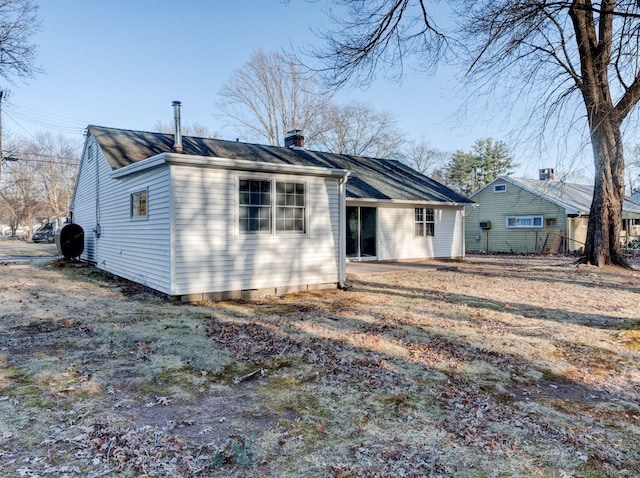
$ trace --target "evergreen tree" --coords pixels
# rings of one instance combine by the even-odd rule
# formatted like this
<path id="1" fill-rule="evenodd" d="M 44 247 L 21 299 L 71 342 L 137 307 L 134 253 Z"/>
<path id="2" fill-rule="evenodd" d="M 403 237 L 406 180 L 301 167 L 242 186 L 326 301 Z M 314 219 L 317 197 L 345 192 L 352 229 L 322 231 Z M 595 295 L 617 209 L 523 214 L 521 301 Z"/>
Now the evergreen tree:
<path id="1" fill-rule="evenodd" d="M 459 150 L 453 153 L 448 163 L 445 167 L 446 171 L 445 176 L 447 185 L 464 194 L 470 194 L 487 184 L 502 174 L 510 174 L 518 165 L 514 163 L 507 146 L 503 141 L 495 141 L 491 138 L 482 138 L 475 142 L 470 153 Z"/>

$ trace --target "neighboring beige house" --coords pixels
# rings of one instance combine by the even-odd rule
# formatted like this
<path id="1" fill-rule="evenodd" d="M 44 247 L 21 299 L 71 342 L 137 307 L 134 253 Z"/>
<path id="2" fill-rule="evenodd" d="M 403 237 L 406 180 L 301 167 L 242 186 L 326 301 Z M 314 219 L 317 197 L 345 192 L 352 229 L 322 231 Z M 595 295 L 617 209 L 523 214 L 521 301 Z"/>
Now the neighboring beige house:
<path id="1" fill-rule="evenodd" d="M 477 204 L 467 210 L 465 229 L 466 252 L 546 253 L 571 252 L 583 250 L 586 239 L 588 219 L 593 195 L 593 186 L 567 183 L 553 180 L 553 169 L 540 170 L 540 180 L 535 180 L 500 176 L 469 197 Z M 623 208 L 623 229 L 621 233 L 621 240 L 640 235 L 640 204 L 626 199 Z"/>

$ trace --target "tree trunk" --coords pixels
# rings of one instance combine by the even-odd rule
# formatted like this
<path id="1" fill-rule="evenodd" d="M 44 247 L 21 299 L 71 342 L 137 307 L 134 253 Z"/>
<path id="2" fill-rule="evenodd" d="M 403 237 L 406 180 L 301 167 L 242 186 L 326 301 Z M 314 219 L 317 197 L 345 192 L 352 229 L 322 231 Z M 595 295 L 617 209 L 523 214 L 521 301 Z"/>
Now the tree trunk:
<path id="1" fill-rule="evenodd" d="M 630 267 L 622 254 L 620 236 L 622 228 L 622 208 L 624 197 L 624 165 L 622 139 L 620 125 L 613 121 L 609 115 L 598 115 L 592 123 L 591 136 L 595 169 L 594 192 L 589 218 L 585 251 L 585 258 L 588 263 L 598 266 L 613 264 L 625 267 Z"/>

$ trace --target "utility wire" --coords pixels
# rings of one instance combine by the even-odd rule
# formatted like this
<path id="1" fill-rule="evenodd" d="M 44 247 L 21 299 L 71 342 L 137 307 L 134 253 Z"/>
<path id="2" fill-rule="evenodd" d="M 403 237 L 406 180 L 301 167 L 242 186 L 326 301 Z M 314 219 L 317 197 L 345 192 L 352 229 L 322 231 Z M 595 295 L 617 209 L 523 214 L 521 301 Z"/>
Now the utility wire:
<path id="1" fill-rule="evenodd" d="M 18 158 L 17 161 L 22 162 L 48 163 L 63 165 L 69 165 L 74 166 L 79 165 L 79 160 L 74 160 L 70 158 L 63 158 L 71 161 L 59 161 L 43 159 L 20 158 Z"/>
<path id="2" fill-rule="evenodd" d="M 54 160 L 58 159 L 65 160 L 73 162 L 79 162 L 80 158 L 71 157 L 52 154 L 30 153 L 32 152 L 26 153 L 17 153 L 14 151 L 8 151 L 4 150 L 3 153 L 3 157 L 13 157 L 21 155 L 31 157 L 33 156 L 43 158 L 50 158 Z M 18 160 L 32 161 L 36 161 L 38 160 L 23 158 L 18 158 Z"/>
<path id="3" fill-rule="evenodd" d="M 82 134 L 88 123 L 83 121 L 51 113 L 41 111 L 25 107 L 17 107 L 14 105 L 7 105 L 2 111 L 16 123 L 25 122 L 36 126 L 61 132 L 76 134 Z"/>

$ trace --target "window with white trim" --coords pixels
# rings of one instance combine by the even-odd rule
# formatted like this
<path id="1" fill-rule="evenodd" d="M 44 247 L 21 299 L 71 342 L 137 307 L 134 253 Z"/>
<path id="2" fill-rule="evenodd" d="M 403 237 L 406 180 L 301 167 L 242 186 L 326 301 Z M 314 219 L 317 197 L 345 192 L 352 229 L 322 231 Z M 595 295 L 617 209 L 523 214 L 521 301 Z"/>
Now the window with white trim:
<path id="1" fill-rule="evenodd" d="M 241 233 L 273 233 L 275 224 L 275 233 L 306 233 L 306 206 L 305 183 L 256 179 L 240 179 L 239 184 L 239 229 Z M 271 193 L 275 189 L 275 194 Z"/>
<path id="2" fill-rule="evenodd" d="M 415 236 L 434 236 L 435 229 L 434 210 L 433 208 L 415 208 Z"/>
<path id="3" fill-rule="evenodd" d="M 271 232 L 271 180 L 240 179 L 239 184 L 239 225 L 240 231 L 250 233 L 267 233 Z"/>
<path id="4" fill-rule="evenodd" d="M 534 216 L 507 216 L 506 221 L 506 228 L 539 228 L 543 227 L 543 215 L 536 215 Z"/>
<path id="5" fill-rule="evenodd" d="M 284 182 L 276 182 L 276 231 L 283 231 L 301 233 L 305 233 L 305 190 L 304 183 Z"/>
<path id="6" fill-rule="evenodd" d="M 499 193 L 506 192 L 507 188 L 506 184 L 497 184 L 493 186 L 493 192 L 495 193 Z"/>
<path id="7" fill-rule="evenodd" d="M 133 219 L 146 219 L 148 216 L 148 192 L 149 191 L 145 190 L 130 194 L 130 217 Z"/>

